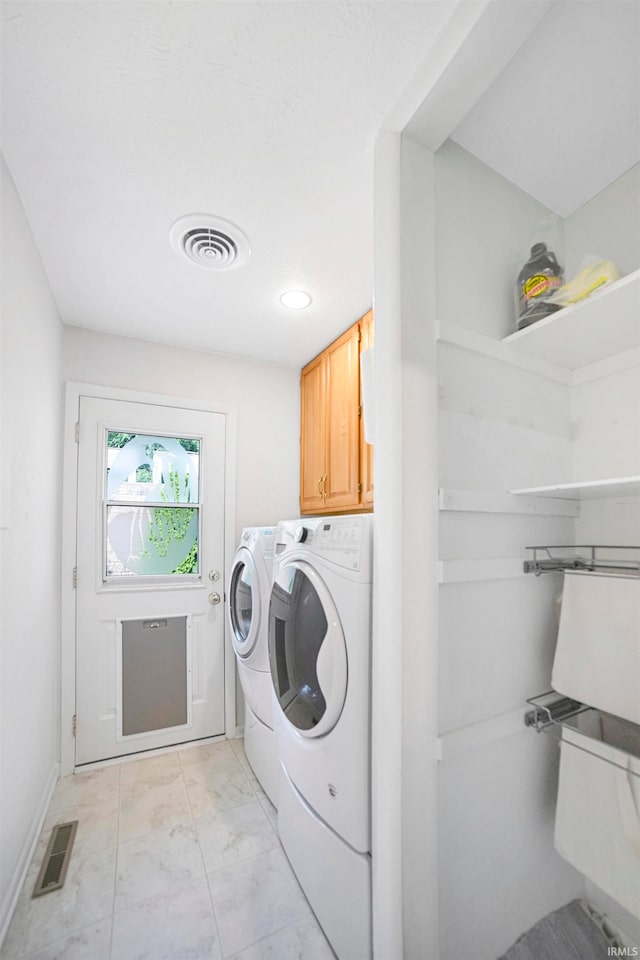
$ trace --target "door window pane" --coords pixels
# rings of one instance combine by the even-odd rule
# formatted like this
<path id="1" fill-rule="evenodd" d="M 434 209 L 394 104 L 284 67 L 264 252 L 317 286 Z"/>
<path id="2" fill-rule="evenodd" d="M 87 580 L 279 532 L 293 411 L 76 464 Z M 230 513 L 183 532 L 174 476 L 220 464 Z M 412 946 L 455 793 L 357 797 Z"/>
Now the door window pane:
<path id="1" fill-rule="evenodd" d="M 106 563 L 106 577 L 123 576 L 161 576 L 199 573 L 198 540 L 199 509 L 191 507 L 160 507 L 107 505 Z"/>
<path id="2" fill-rule="evenodd" d="M 201 440 L 195 439 L 126 433 L 109 430 L 106 434 L 105 574 L 107 579 L 114 577 L 161 576 L 199 574 L 198 537 L 200 518 L 200 499 L 199 467 Z"/>
<path id="3" fill-rule="evenodd" d="M 199 503 L 199 468 L 200 440 L 131 434 L 107 431 L 107 500 L 122 502 Z"/>

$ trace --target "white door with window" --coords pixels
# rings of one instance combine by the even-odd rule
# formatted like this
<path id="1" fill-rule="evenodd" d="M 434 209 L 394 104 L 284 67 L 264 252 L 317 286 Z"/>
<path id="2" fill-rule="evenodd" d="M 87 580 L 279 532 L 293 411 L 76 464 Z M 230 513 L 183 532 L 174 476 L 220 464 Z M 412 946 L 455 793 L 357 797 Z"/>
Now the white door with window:
<path id="1" fill-rule="evenodd" d="M 144 403 L 80 397 L 78 468 L 76 630 L 76 764 L 83 764 L 224 733 L 224 534 L 225 414 Z"/>

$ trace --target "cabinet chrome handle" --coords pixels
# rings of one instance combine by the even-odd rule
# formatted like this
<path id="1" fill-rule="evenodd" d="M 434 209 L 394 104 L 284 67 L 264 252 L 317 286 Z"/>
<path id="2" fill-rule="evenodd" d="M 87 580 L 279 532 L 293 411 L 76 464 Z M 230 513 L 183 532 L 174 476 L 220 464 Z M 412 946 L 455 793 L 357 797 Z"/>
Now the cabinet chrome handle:
<path id="1" fill-rule="evenodd" d="M 326 487 L 326 483 L 328 476 L 326 472 L 321 478 L 322 484 L 322 492 L 321 490 L 323 501 L 327 500 L 326 499 L 327 494 Z"/>

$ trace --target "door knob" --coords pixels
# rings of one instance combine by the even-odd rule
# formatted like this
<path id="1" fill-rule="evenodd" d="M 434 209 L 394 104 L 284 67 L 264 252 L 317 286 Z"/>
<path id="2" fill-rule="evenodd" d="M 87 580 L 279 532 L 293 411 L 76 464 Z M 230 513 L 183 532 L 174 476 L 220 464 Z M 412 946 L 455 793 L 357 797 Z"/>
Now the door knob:
<path id="1" fill-rule="evenodd" d="M 221 601 L 221 597 L 219 593 L 215 592 L 209 594 L 208 599 L 210 604 L 214 605 L 218 605 Z"/>

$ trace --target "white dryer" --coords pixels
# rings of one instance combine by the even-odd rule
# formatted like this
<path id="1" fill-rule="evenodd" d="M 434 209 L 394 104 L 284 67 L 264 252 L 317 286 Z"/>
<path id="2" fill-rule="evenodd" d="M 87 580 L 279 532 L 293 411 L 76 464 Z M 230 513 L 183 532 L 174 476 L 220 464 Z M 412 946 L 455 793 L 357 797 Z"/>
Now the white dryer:
<path id="1" fill-rule="evenodd" d="M 269 657 L 274 690 L 274 720 L 278 752 L 284 772 L 277 821 L 283 846 L 302 887 L 339 960 L 364 960 L 371 956 L 370 725 L 372 557 L 372 516 L 341 516 L 287 521 L 278 523 L 273 583 L 269 613 Z"/>
<path id="2" fill-rule="evenodd" d="M 272 686 L 269 669 L 268 644 L 268 608 L 271 589 L 276 527 L 252 527 L 243 529 L 240 542 L 232 564 L 229 581 L 228 604 L 232 641 L 235 651 L 238 674 L 245 700 L 245 751 L 250 764 L 267 795 L 277 805 L 278 786 L 281 776 L 273 730 Z"/>

